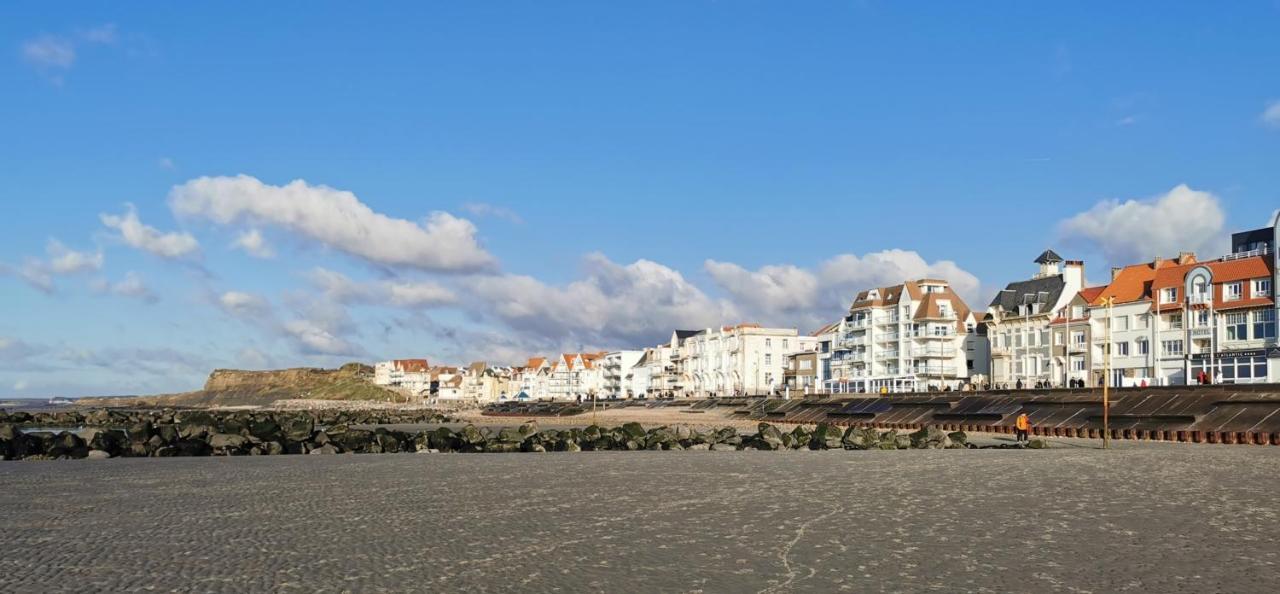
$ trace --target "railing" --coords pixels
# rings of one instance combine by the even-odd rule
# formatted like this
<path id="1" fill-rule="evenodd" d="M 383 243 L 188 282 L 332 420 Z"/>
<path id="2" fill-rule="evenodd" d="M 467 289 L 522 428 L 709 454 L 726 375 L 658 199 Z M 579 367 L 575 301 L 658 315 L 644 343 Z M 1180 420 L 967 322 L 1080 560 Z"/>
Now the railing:
<path id="1" fill-rule="evenodd" d="M 929 366 L 917 366 L 912 368 L 913 372 L 918 375 L 956 375 L 956 366 L 946 365 L 935 366 L 934 364 Z"/>
<path id="2" fill-rule="evenodd" d="M 957 350 L 953 348 L 916 348 L 911 351 L 912 357 L 952 357 L 956 355 Z"/>
<path id="3" fill-rule="evenodd" d="M 897 341 L 901 338 L 901 334 L 897 332 L 890 332 L 877 335 L 874 339 L 878 342 L 892 342 Z"/>
<path id="4" fill-rule="evenodd" d="M 876 354 L 876 359 L 879 360 L 898 359 L 900 352 L 896 350 L 891 351 L 882 351 Z"/>
<path id="5" fill-rule="evenodd" d="M 901 318 L 897 316 L 892 317 L 877 319 L 876 323 L 881 325 L 896 324 L 900 323 Z"/>
<path id="6" fill-rule="evenodd" d="M 846 324 L 847 328 L 860 329 L 864 329 L 870 326 L 870 320 L 866 319 L 851 321 Z"/>
<path id="7" fill-rule="evenodd" d="M 1229 254 L 1222 257 L 1221 261 L 1229 261 L 1248 258 L 1268 254 L 1270 253 L 1270 249 L 1266 247 L 1262 248 L 1243 252 Z"/>

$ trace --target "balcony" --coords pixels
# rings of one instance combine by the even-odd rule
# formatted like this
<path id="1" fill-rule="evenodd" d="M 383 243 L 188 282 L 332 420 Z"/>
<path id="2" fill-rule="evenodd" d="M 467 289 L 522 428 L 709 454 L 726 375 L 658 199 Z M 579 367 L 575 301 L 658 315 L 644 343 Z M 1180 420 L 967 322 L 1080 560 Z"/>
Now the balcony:
<path id="1" fill-rule="evenodd" d="M 916 348 L 911 350 L 912 356 L 918 358 L 950 358 L 956 356 L 958 351 L 954 348 L 940 348 L 927 347 L 923 348 Z"/>
<path id="2" fill-rule="evenodd" d="M 914 334 L 915 338 L 928 339 L 952 339 L 957 336 L 953 329 L 945 332 L 933 331 L 922 331 Z"/>
<path id="3" fill-rule="evenodd" d="M 875 341 L 880 343 L 887 342 L 897 342 L 901 338 L 901 334 L 897 332 L 889 332 L 885 333 L 879 334 L 875 336 Z"/>
<path id="4" fill-rule="evenodd" d="M 851 321 L 846 323 L 846 327 L 852 329 L 867 329 L 870 325 L 870 321 L 867 319 L 860 319 L 862 320 Z"/>
<path id="5" fill-rule="evenodd" d="M 876 325 L 895 325 L 900 323 L 901 319 L 899 316 L 893 316 L 891 317 L 881 318 L 876 321 Z"/>
<path id="6" fill-rule="evenodd" d="M 951 365 L 919 365 L 911 368 L 913 373 L 917 375 L 930 376 L 953 376 L 957 374 L 957 366 Z"/>
<path id="7" fill-rule="evenodd" d="M 993 346 L 990 348 L 990 352 L 993 357 L 1007 357 L 1011 355 L 1011 348 L 1002 346 Z"/>
<path id="8" fill-rule="evenodd" d="M 900 351 L 896 350 L 889 350 L 885 351 L 881 351 L 875 355 L 876 360 L 894 360 L 899 359 Z"/>

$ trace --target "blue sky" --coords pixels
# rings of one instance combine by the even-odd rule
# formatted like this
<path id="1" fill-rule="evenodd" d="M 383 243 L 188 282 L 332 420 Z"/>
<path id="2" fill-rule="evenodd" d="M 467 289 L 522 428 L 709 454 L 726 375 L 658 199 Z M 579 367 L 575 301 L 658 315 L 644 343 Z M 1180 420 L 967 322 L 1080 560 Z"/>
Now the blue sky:
<path id="1" fill-rule="evenodd" d="M 975 304 L 1032 270 L 1030 260 L 1046 247 L 1086 260 L 1090 279 L 1103 280 L 1107 267 L 1186 249 L 1216 256 L 1228 231 L 1261 226 L 1280 203 L 1280 2 L 1231 3 L 1229 10 L 1200 3 L 1048 3 L 683 2 L 282 4 L 6 3 L 0 7 L 0 234 L 0 396 L 136 393 L 195 389 L 211 368 L 323 365 L 396 356 L 505 362 L 559 350 L 644 346 L 661 340 L 673 328 L 750 320 L 809 329 L 837 316 L 855 290 L 927 274 L 948 276 Z"/>

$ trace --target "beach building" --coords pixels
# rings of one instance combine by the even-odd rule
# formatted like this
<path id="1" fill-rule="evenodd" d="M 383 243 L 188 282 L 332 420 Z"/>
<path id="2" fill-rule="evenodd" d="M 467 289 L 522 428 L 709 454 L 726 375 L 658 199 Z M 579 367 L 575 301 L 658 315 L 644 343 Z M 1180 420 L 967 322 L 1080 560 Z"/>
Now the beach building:
<path id="1" fill-rule="evenodd" d="M 958 389 L 967 382 L 971 368 L 975 363 L 969 356 L 980 356 L 983 350 L 970 342 L 983 340 L 976 327 L 976 317 L 946 280 L 922 279 L 897 285 L 863 290 L 855 297 L 848 313 L 835 330 L 830 361 L 830 378 L 825 380 L 828 391 L 858 393 L 905 392 L 932 389 Z"/>
<path id="2" fill-rule="evenodd" d="M 1010 283 L 995 296 L 988 308 L 988 315 L 983 319 L 990 345 L 991 381 L 994 385 L 1013 387 L 1020 383 L 1025 387 L 1039 383 L 1060 384 L 1062 378 L 1053 372 L 1050 325 L 1062 309 L 1073 300 L 1084 284 L 1084 263 L 1080 261 L 1065 261 L 1052 250 L 1046 250 L 1033 261 L 1039 266 L 1038 272 L 1029 279 Z"/>
<path id="3" fill-rule="evenodd" d="M 430 365 L 426 359 L 401 359 L 375 363 L 374 384 L 387 387 L 412 396 L 422 396 L 427 394 L 431 389 Z"/>
<path id="4" fill-rule="evenodd" d="M 630 398 L 635 393 L 631 391 L 629 379 L 633 372 L 633 369 L 645 354 L 643 350 L 622 350 L 605 353 L 601 359 L 600 364 L 602 376 L 602 383 L 599 397 L 604 398 L 617 399 Z"/>
<path id="5" fill-rule="evenodd" d="M 679 347 L 672 349 L 669 358 L 678 377 L 674 391 L 680 396 L 693 397 L 739 394 L 766 394 L 779 392 L 782 387 L 787 354 L 816 349 L 817 339 L 811 336 L 801 336 L 795 328 L 764 328 L 756 324 L 740 324 L 694 331 L 675 331 L 671 343 Z"/>

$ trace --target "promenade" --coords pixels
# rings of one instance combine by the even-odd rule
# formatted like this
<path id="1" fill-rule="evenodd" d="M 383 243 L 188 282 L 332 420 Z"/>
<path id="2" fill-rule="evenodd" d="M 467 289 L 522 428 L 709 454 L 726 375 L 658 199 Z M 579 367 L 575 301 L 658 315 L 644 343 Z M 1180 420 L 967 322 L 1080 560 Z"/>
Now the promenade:
<path id="1" fill-rule="evenodd" d="M 108 460 L 0 464 L 0 527 L 6 546 L 0 558 L 0 591 L 121 591 L 126 590 L 340 592 L 410 591 L 571 592 L 961 591 L 1142 592 L 1267 591 L 1280 579 L 1280 550 L 1273 543 L 1280 526 L 1280 459 L 1271 448 L 1123 442 L 1106 452 L 1084 447 L 1089 441 L 1070 440 L 1044 451 L 964 450 L 785 452 L 661 452 L 475 455 L 424 454 Z"/>

